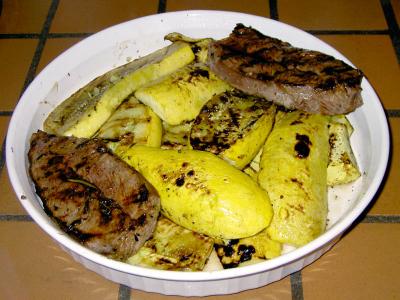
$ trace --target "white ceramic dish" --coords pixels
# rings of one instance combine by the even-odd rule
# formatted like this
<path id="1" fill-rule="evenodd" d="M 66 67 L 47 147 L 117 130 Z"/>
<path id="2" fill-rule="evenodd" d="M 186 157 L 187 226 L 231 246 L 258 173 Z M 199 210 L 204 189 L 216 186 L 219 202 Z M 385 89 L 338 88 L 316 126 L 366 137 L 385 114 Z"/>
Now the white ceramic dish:
<path id="1" fill-rule="evenodd" d="M 300 269 L 318 258 L 333 245 L 362 212 L 373 198 L 383 178 L 387 164 L 389 152 L 389 137 L 386 117 L 378 98 L 368 81 L 364 79 L 362 84 L 364 105 L 348 116 L 356 130 L 351 138 L 356 156 L 364 176 L 352 185 L 330 190 L 329 215 L 330 222 L 327 232 L 307 245 L 269 261 L 245 267 L 220 271 L 188 273 L 147 269 L 126 264 L 108 259 L 85 248 L 71 239 L 54 224 L 43 211 L 40 200 L 36 195 L 28 175 L 27 151 L 31 134 L 42 127 L 43 120 L 58 103 L 95 77 L 134 58 L 147 54 L 167 44 L 163 38 L 165 34 L 175 31 L 194 37 L 208 37 L 221 38 L 227 36 L 238 22 L 249 25 L 268 35 L 280 38 L 296 46 L 325 52 L 348 62 L 340 53 L 318 39 L 298 29 L 266 18 L 231 12 L 209 11 L 184 11 L 150 16 L 137 19 L 112 27 L 87 38 L 59 56 L 40 73 L 24 93 L 17 106 L 11 120 L 7 137 L 6 154 L 10 179 L 17 195 L 24 207 L 36 223 L 78 261 L 88 268 L 111 280 L 137 289 L 165 294 L 205 296 L 215 294 L 229 294 L 266 285 Z"/>

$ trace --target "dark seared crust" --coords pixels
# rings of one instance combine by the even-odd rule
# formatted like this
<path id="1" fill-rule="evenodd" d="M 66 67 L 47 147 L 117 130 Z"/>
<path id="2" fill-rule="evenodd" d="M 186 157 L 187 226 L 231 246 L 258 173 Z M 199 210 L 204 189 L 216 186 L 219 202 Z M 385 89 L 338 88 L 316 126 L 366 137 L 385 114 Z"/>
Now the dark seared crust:
<path id="1" fill-rule="evenodd" d="M 62 229 L 86 246 L 97 252 L 119 260 L 124 260 L 135 253 L 153 233 L 160 210 L 160 201 L 157 193 L 151 185 L 137 172 L 111 153 L 103 142 L 97 139 L 80 139 L 72 137 L 60 137 L 39 131 L 32 135 L 30 149 L 28 155 L 30 166 L 30 174 L 35 184 L 36 191 L 42 200 L 45 211 L 50 216 L 60 225 Z"/>
<path id="2" fill-rule="evenodd" d="M 318 113 L 331 115 L 351 112 L 362 104 L 361 93 L 361 81 L 363 76 L 362 72 L 331 56 L 318 52 L 294 47 L 288 43 L 266 36 L 251 28 L 238 23 L 228 38 L 210 43 L 208 62 L 211 70 L 233 86 L 249 94 L 263 97 L 289 109 L 297 109 L 313 113 Z"/>

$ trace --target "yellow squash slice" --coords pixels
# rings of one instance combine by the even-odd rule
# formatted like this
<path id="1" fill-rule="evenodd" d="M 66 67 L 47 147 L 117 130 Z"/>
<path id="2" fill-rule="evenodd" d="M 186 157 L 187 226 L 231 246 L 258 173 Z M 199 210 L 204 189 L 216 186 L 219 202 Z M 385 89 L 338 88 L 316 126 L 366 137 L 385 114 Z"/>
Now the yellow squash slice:
<path id="1" fill-rule="evenodd" d="M 171 45 L 120 67 L 112 70 L 94 80 L 71 96 L 54 109 L 45 121 L 44 126 L 44 130 L 50 133 L 61 135 L 81 137 L 87 138 L 92 137 L 95 133 L 125 99 L 133 92 L 142 86 L 165 75 L 169 74 L 193 61 L 195 57 L 189 44 L 182 42 L 177 42 Z"/>
<path id="2" fill-rule="evenodd" d="M 199 234 L 184 228 L 161 216 L 158 221 L 153 235 L 139 250 L 136 254 L 126 261 L 131 264 L 146 267 L 166 270 L 183 271 L 201 271 L 204 267 L 210 254 L 213 249 L 213 239 L 209 237 Z"/>
<path id="3" fill-rule="evenodd" d="M 185 121 L 193 120 L 198 114 L 205 103 L 215 95 L 230 89 L 229 85 L 221 80 L 204 65 L 200 64 L 190 64 L 158 82 L 139 89 L 135 92 L 135 96 L 143 103 L 151 107 L 153 110 L 162 120 L 171 125 L 178 125 Z"/>
<path id="4" fill-rule="evenodd" d="M 272 217 L 272 210 L 267 193 L 259 187 L 257 183 L 248 176 L 242 172 L 211 153 L 202 151 L 190 150 L 164 150 L 145 146 L 135 145 L 123 153 L 118 154 L 123 160 L 136 169 L 155 187 L 160 196 L 162 213 L 176 223 L 191 230 L 216 238 L 228 239 L 248 237 L 254 235 L 267 227 Z"/>
<path id="5" fill-rule="evenodd" d="M 270 102 L 260 98 L 246 95 L 238 91 L 228 91 L 214 97 L 206 103 L 197 117 L 191 130 L 190 141 L 193 149 L 208 151 L 220 156 L 222 158 L 237 168 L 242 169 L 257 155 L 271 130 L 275 116 L 276 106 Z"/>
<path id="6" fill-rule="evenodd" d="M 155 113 L 147 106 L 141 103 L 135 97 L 130 97 L 128 100 L 124 101 L 107 121 L 103 125 L 96 134 L 97 137 L 109 140 L 108 145 L 113 151 L 118 147 L 128 147 L 134 144 L 138 144 L 156 147 L 161 147 L 162 127 L 161 121 Z"/>
<path id="7" fill-rule="evenodd" d="M 263 148 L 258 179 L 259 184 L 268 192 L 274 211 L 274 217 L 267 231 L 273 240 L 297 246 L 305 245 L 325 231 L 327 211 L 327 169 L 329 150 L 328 117 L 295 111 L 287 113 L 278 120 L 274 127 Z"/>
<path id="8" fill-rule="evenodd" d="M 354 181 L 361 176 L 350 142 L 350 136 L 352 129 L 350 123 L 346 124 L 346 122 L 337 122 L 333 118 L 329 124 L 329 138 L 330 148 L 329 161 L 327 171 L 327 182 L 329 186 L 344 184 Z"/>

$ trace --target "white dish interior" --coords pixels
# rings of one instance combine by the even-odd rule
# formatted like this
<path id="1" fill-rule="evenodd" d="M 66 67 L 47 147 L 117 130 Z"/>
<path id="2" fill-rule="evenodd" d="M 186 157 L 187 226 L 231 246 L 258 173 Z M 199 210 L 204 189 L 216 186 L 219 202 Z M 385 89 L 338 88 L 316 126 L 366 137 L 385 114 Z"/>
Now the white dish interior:
<path id="1" fill-rule="evenodd" d="M 150 16 L 133 20 L 110 28 L 91 36 L 60 55 L 41 72 L 24 93 L 17 106 L 11 120 L 7 137 L 6 155 L 10 179 L 17 195 L 24 207 L 34 220 L 45 231 L 76 259 L 87 267 L 111 280 L 142 290 L 166 294 L 203 296 L 214 294 L 227 294 L 258 287 L 280 279 L 314 261 L 329 248 L 363 211 L 373 198 L 382 180 L 386 169 L 389 153 L 389 137 L 386 117 L 378 98 L 368 81 L 364 79 L 362 84 L 364 105 L 348 116 L 355 129 L 350 141 L 363 174 L 362 178 L 353 184 L 329 190 L 329 226 L 327 232 L 307 245 L 269 261 L 245 267 L 220 271 L 184 273 L 141 268 L 108 259 L 85 248 L 71 239 L 52 222 L 44 212 L 28 175 L 27 151 L 31 134 L 42 127 L 43 120 L 57 104 L 97 76 L 130 60 L 147 54 L 168 44 L 163 38 L 167 33 L 176 31 L 192 37 L 206 37 L 221 38 L 227 36 L 238 22 L 249 25 L 266 34 L 289 42 L 298 47 L 317 50 L 332 55 L 349 63 L 339 52 L 311 35 L 288 25 L 268 19 L 239 13 L 215 11 L 183 11 Z"/>

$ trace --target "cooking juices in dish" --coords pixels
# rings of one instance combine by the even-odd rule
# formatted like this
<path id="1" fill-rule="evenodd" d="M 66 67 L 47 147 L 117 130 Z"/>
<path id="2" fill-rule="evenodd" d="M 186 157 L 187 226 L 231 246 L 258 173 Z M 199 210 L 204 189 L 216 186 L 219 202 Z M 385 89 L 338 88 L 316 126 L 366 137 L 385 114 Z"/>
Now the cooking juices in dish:
<path id="1" fill-rule="evenodd" d="M 283 245 L 303 246 L 325 231 L 328 202 L 327 191 L 328 185 L 344 184 L 356 180 L 360 175 L 349 141 L 353 129 L 344 115 L 362 104 L 360 93 L 361 72 L 330 56 L 318 52 L 295 48 L 289 44 L 266 36 L 255 30 L 239 24 L 229 37 L 219 41 L 189 38 L 176 33 L 166 35 L 171 45 L 100 76 L 59 105 L 44 122 L 44 132 L 38 132 L 31 139 L 30 172 L 47 213 L 60 224 L 63 230 L 94 251 L 136 265 L 173 270 L 203 270 L 211 254 L 219 256 L 220 267 L 230 268 L 279 256 Z M 57 185 L 45 184 L 55 174 Z M 43 143 L 46 151 L 38 152 L 37 143 Z M 82 155 L 76 157 L 71 153 L 76 147 Z M 133 191 L 123 188 L 132 184 L 136 187 Z M 63 210 L 59 204 L 62 195 Z"/>

